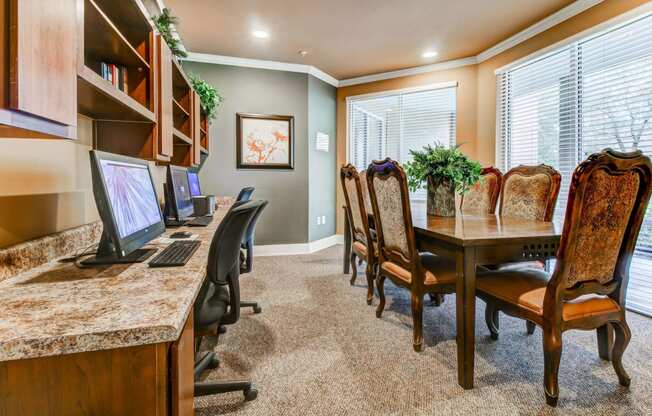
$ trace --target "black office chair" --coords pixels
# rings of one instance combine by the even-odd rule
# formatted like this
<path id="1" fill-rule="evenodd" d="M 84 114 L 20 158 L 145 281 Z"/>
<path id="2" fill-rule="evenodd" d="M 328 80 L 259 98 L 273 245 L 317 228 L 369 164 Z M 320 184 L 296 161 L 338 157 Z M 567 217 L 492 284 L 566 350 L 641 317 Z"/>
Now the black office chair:
<path id="1" fill-rule="evenodd" d="M 263 206 L 251 222 L 243 240 L 241 246 L 242 250 L 240 256 L 240 273 L 248 273 L 252 271 L 253 253 L 253 237 L 256 223 L 265 206 Z M 255 187 L 244 187 L 239 193 L 236 199 L 236 205 L 240 202 L 250 200 L 255 190 Z M 241 308 L 251 307 L 256 314 L 261 313 L 262 309 L 256 301 L 241 301 Z M 225 327 L 220 330 L 224 331 Z"/>
<path id="2" fill-rule="evenodd" d="M 238 380 L 215 382 L 202 382 L 198 381 L 200 375 L 206 368 L 218 368 L 219 360 L 214 352 L 210 352 L 199 359 L 199 349 L 203 335 L 216 335 L 219 326 L 233 324 L 239 320 L 240 314 L 240 305 L 239 278 L 240 264 L 239 259 L 241 243 L 251 221 L 258 211 L 268 203 L 264 201 L 250 201 L 231 209 L 223 219 L 214 236 L 211 243 L 207 267 L 207 276 L 201 288 L 194 305 L 195 353 L 195 366 L 194 373 L 195 377 L 194 392 L 195 396 L 202 396 L 234 391 L 243 391 L 246 401 L 254 400 L 258 393 L 253 383 L 248 380 Z"/>
<path id="3" fill-rule="evenodd" d="M 255 189 L 254 187 L 246 187 L 242 188 L 238 195 L 236 199 L 237 202 L 242 201 L 248 201 L 250 200 Z"/>
<path id="4" fill-rule="evenodd" d="M 265 204 L 261 205 L 258 211 L 257 211 L 249 224 L 244 236 L 241 246 L 240 267 L 240 273 L 250 273 L 253 269 L 253 251 L 255 227 L 260 216 L 267 204 L 267 200 Z M 256 301 L 241 301 L 241 307 L 251 307 L 256 314 L 261 313 L 262 309 Z"/>

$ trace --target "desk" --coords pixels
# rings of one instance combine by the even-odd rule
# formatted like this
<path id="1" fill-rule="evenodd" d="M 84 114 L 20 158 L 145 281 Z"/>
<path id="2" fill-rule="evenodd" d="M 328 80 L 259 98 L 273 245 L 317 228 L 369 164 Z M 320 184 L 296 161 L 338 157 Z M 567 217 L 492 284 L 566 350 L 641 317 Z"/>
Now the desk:
<path id="1" fill-rule="evenodd" d="M 495 264 L 524 261 L 543 260 L 555 257 L 560 238 L 560 234 L 552 223 L 517 219 L 502 218 L 497 215 L 478 217 L 462 215 L 455 217 L 436 217 L 426 215 L 425 210 L 414 210 L 413 215 L 413 225 L 416 233 L 419 250 L 455 259 L 457 273 L 456 296 L 456 318 L 458 377 L 458 384 L 466 389 L 473 389 L 475 333 L 475 315 L 476 265 Z"/>
<path id="2" fill-rule="evenodd" d="M 210 240 L 227 210 L 223 207 L 216 212 L 212 223 L 208 227 L 180 228 L 197 234 L 202 243 L 185 267 L 151 269 L 144 263 L 78 269 L 74 265 L 52 262 L 13 277 L 0 283 L 0 415 L 84 414 L 89 415 L 192 415 L 194 350 L 192 307 L 205 276 Z M 162 247 L 167 244 L 155 239 L 150 245 Z"/>

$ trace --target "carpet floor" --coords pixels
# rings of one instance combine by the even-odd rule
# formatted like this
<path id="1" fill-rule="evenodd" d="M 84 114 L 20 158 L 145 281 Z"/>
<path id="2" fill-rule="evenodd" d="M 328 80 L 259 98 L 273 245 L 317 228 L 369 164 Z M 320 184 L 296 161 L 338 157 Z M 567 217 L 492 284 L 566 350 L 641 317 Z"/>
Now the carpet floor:
<path id="1" fill-rule="evenodd" d="M 354 287 L 349 285 L 349 277 L 341 272 L 341 245 L 310 255 L 255 258 L 255 272 L 241 276 L 242 299 L 259 301 L 264 311 L 260 315 L 244 310 L 239 322 L 229 327 L 216 344 L 207 339 L 203 347 L 213 348 L 221 358 L 221 367 L 204 374 L 205 381 L 247 378 L 255 381 L 259 394 L 256 400 L 245 403 L 241 392 L 195 398 L 196 415 L 445 415 L 652 415 L 652 319 L 628 312 L 633 337 L 622 361 L 632 379 L 631 388 L 621 387 L 610 363 L 598 358 L 595 332 L 573 331 L 565 333 L 559 379 L 560 399 L 557 409 L 547 407 L 543 392 L 543 354 L 540 328 L 531 336 L 526 335 L 524 322 L 502 315 L 500 339 L 492 342 L 484 323 L 484 302 L 477 301 L 475 375 L 475 389 L 466 391 L 457 385 L 454 296 L 449 294 L 441 308 L 425 302 L 424 321 L 424 352 L 413 353 L 409 293 L 386 282 L 387 305 L 381 319 L 375 317 L 376 298 L 373 306 L 366 305 L 366 280 L 361 272 Z"/>

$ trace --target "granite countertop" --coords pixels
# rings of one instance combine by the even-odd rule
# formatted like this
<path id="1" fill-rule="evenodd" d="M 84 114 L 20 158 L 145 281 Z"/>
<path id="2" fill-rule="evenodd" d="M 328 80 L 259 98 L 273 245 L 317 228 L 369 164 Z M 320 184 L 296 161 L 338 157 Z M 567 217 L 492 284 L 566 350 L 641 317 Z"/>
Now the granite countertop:
<path id="1" fill-rule="evenodd" d="M 175 341 L 179 336 L 204 278 L 210 242 L 214 232 L 227 211 L 227 207 L 221 207 L 215 213 L 213 222 L 207 227 L 186 228 L 203 242 L 185 267 L 149 268 L 147 263 L 106 266 L 81 269 L 70 263 L 50 262 L 0 282 L 0 361 L 23 359 Z M 145 247 L 163 247 L 170 243 L 170 239 L 158 238 Z M 169 230 L 166 235 L 177 231 L 182 229 Z"/>

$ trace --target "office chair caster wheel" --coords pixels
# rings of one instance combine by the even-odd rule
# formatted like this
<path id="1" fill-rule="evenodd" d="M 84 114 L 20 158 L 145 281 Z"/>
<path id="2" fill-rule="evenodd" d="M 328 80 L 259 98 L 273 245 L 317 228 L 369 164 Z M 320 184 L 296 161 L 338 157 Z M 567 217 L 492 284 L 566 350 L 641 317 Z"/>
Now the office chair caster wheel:
<path id="1" fill-rule="evenodd" d="M 253 312 L 256 314 L 258 314 L 262 312 L 262 308 L 259 306 L 257 305 L 253 307 Z"/>
<path id="2" fill-rule="evenodd" d="M 254 385 L 252 384 L 251 386 L 243 391 L 245 399 L 245 401 L 251 401 L 256 399 L 258 394 L 258 391 Z"/>
<path id="3" fill-rule="evenodd" d="M 219 334 L 223 334 L 227 332 L 227 328 L 225 326 L 221 325 L 218 328 L 218 332 Z"/>

